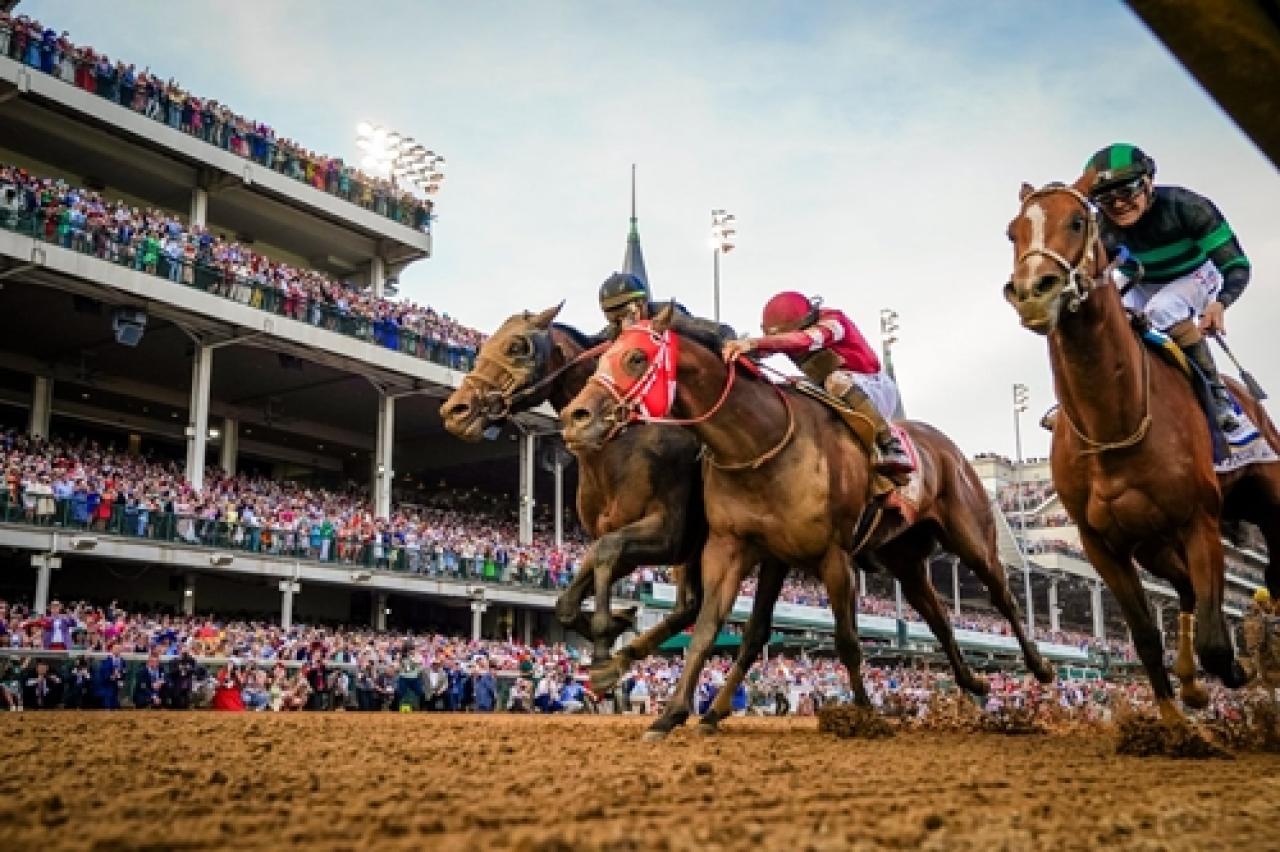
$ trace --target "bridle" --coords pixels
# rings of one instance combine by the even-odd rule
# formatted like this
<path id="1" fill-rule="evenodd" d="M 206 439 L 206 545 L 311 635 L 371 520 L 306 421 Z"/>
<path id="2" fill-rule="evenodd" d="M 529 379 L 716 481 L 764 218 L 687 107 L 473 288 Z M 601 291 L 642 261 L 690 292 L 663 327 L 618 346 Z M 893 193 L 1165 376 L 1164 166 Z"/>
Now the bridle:
<path id="1" fill-rule="evenodd" d="M 1080 258 L 1074 265 L 1056 251 L 1048 248 L 1030 248 L 1018 258 L 1018 266 L 1031 255 L 1047 257 L 1061 267 L 1068 275 L 1068 281 L 1062 291 L 1067 300 L 1065 306 L 1069 312 L 1076 312 L 1092 293 L 1129 254 L 1124 250 L 1104 268 L 1096 279 L 1086 271 L 1096 264 L 1096 251 L 1101 245 L 1098 208 L 1082 193 L 1067 184 L 1052 183 L 1030 193 L 1023 201 L 1023 212 L 1032 199 L 1058 193 L 1070 194 L 1087 212 L 1085 241 Z M 1065 405 L 1060 410 L 1070 430 L 1086 447 L 1080 451 L 1082 455 L 1094 455 L 1135 446 L 1145 438 L 1152 424 L 1150 409 L 1150 357 L 1139 342 L 1139 357 L 1142 363 L 1142 375 L 1143 416 L 1134 431 L 1120 441 L 1108 442 L 1098 441 L 1087 436 L 1071 417 Z"/>
<path id="2" fill-rule="evenodd" d="M 1057 264 L 1067 275 L 1067 282 L 1061 290 L 1066 299 L 1065 306 L 1069 312 L 1075 313 L 1099 284 L 1098 280 L 1089 275 L 1087 270 L 1093 266 L 1096 260 L 1095 252 L 1101 245 L 1098 207 L 1078 190 L 1071 186 L 1059 183 L 1051 183 L 1030 193 L 1022 200 L 1022 210 L 1024 214 L 1028 203 L 1037 198 L 1059 193 L 1068 194 L 1079 203 L 1087 215 L 1084 248 L 1078 261 L 1072 265 L 1061 253 L 1047 247 L 1029 248 L 1017 258 L 1017 265 L 1021 266 L 1029 257 L 1043 256 Z"/>
<path id="3" fill-rule="evenodd" d="M 759 375 L 759 367 L 741 355 L 728 368 L 725 384 L 716 402 L 704 413 L 688 419 L 668 416 L 675 398 L 679 337 L 671 328 L 661 332 L 654 331 L 649 321 L 641 321 L 623 330 L 609 351 L 600 360 L 597 370 L 589 380 L 603 387 L 614 400 L 613 410 L 602 419 L 610 426 L 602 442 L 607 443 L 633 423 L 676 426 L 692 426 L 706 422 L 719 413 L 727 401 L 741 366 Z M 705 446 L 702 455 L 714 468 L 730 471 L 759 468 L 778 455 L 789 443 L 795 433 L 796 423 L 791 401 L 775 383 L 774 388 L 782 401 L 788 417 L 788 425 L 781 439 L 766 451 L 745 462 L 719 462 Z M 623 341 L 635 344 L 649 356 L 645 371 L 629 386 L 610 373 L 610 354 L 629 350 Z"/>
<path id="4" fill-rule="evenodd" d="M 526 387 L 521 388 L 518 373 L 530 374 L 535 377 L 549 361 L 553 343 L 550 329 L 537 329 L 526 334 L 531 344 L 528 351 L 520 356 L 494 356 L 481 351 L 476 356 L 475 367 L 462 378 L 462 386 L 471 385 L 480 401 L 479 410 L 490 422 L 507 419 L 517 406 L 536 398 L 569 370 L 585 361 L 598 356 L 608 348 L 611 342 L 605 341 L 587 349 Z M 501 377 L 497 382 L 477 374 L 486 365 L 489 373 L 495 373 Z"/>

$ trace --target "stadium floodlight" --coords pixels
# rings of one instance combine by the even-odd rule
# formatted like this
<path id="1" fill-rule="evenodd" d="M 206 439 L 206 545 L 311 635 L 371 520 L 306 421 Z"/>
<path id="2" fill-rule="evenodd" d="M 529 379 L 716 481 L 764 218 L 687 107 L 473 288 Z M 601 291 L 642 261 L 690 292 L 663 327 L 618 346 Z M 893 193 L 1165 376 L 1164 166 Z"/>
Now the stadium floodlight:
<path id="1" fill-rule="evenodd" d="M 433 194 L 438 191 L 444 176 L 442 169 L 444 159 L 406 134 L 366 121 L 357 123 L 356 147 L 364 154 L 359 163 L 367 171 L 396 180 L 400 185 L 415 188 L 423 194 Z"/>
<path id="2" fill-rule="evenodd" d="M 723 209 L 712 209 L 711 220 L 710 244 L 713 251 L 713 315 L 716 322 L 720 321 L 720 254 L 730 252 L 736 245 L 736 217 Z"/>
<path id="3" fill-rule="evenodd" d="M 898 341 L 897 333 L 901 329 L 898 323 L 899 317 L 897 312 L 888 308 L 883 308 L 880 312 L 880 327 L 883 346 L 887 349 Z"/>

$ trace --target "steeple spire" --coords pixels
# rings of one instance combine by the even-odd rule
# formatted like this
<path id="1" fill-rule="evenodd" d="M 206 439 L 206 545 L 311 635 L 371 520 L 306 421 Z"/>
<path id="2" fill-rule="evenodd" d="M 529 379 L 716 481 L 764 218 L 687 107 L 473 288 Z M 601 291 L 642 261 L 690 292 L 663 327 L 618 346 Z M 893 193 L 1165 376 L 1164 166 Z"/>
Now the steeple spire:
<path id="1" fill-rule="evenodd" d="M 632 163 L 631 172 L 631 209 L 630 224 L 622 268 L 622 272 L 634 275 L 647 285 L 648 280 L 638 233 L 638 221 L 636 211 L 636 166 Z"/>

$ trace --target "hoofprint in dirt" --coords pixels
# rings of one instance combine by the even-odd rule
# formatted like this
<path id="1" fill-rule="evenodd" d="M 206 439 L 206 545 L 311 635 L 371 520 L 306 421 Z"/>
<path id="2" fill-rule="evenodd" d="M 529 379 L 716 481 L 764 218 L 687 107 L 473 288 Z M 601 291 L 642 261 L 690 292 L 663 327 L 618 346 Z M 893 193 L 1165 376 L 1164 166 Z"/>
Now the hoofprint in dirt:
<path id="1" fill-rule="evenodd" d="M 118 848 L 566 848 L 935 848 L 940 849 L 1277 848 L 1274 812 L 1280 797 L 1280 755 L 1242 752 L 1233 762 L 1117 757 L 1113 737 L 1091 734 L 1030 736 L 903 731 L 893 738 L 864 741 L 818 733 L 816 719 L 730 719 L 716 738 L 681 730 L 657 746 L 639 741 L 647 719 L 636 717 L 544 717 L 406 714 L 4 713 L 0 726 L 0 849 Z"/>

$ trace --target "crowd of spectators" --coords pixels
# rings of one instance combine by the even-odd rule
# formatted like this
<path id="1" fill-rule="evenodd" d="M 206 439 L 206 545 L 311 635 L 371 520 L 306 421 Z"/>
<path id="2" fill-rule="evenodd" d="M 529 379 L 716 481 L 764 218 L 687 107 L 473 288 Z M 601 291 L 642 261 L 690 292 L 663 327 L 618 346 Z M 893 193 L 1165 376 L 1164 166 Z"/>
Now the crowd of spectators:
<path id="1" fill-rule="evenodd" d="M 283 263 L 206 227 L 187 225 L 177 213 L 154 208 L 139 207 L 57 179 L 33 175 L 23 168 L 0 164 L 0 227 L 17 228 L 45 241 L 257 308 L 462 370 L 470 369 L 484 335 L 443 314 L 405 299 L 392 301 L 318 271 Z"/>
<path id="2" fill-rule="evenodd" d="M 1051 481 L 1036 481 L 1034 482 L 1010 483 L 1001 487 L 997 497 L 1001 510 L 1007 513 L 1018 512 L 1024 510 L 1029 513 L 1037 509 L 1056 493 L 1056 489 Z"/>
<path id="3" fill-rule="evenodd" d="M 544 513 L 536 518 L 534 544 L 518 545 L 518 525 L 510 502 L 476 491 L 440 490 L 413 504 L 399 504 L 388 519 L 376 517 L 365 493 L 356 487 L 335 491 L 208 468 L 203 489 L 195 491 L 186 483 L 180 463 L 144 455 L 132 455 L 88 439 L 35 439 L 15 430 L 0 431 L 0 517 L 42 525 L 87 529 L 233 549 L 442 576 L 564 588 L 576 570 L 586 546 L 578 527 L 567 524 L 568 537 L 557 549 L 548 536 L 554 521 Z"/>
<path id="4" fill-rule="evenodd" d="M 345 163 L 341 158 L 322 155 L 278 134 L 269 124 L 242 116 L 217 100 L 195 95 L 170 78 L 121 60 L 112 61 L 108 55 L 91 47 L 74 45 L 65 31 L 59 32 L 25 15 L 13 16 L 0 10 L 0 54 L 200 140 L 415 229 L 429 232 L 433 206 L 430 199 L 419 199 L 389 179 L 371 175 Z"/>
<path id="5" fill-rule="evenodd" d="M 0 650 L 9 650 L 0 662 L 0 702 L 9 708 L 209 708 L 221 710 L 380 710 L 408 708 L 438 711 L 575 712 L 598 709 L 602 699 L 610 699 L 618 712 L 659 713 L 682 670 L 682 658 L 650 657 L 635 664 L 612 696 L 594 696 L 584 686 L 590 653 L 564 644 L 524 643 L 514 640 L 472 640 L 441 635 L 300 624 L 287 629 L 266 622 L 130 612 L 113 602 L 105 608 L 78 602 L 65 607 L 56 599 L 43 614 L 0 600 Z M 762 713 L 811 715 L 826 701 L 849 699 L 848 673 L 828 657 L 775 655 L 754 667 L 733 703 L 736 710 Z M 914 712 L 951 679 L 948 673 L 868 666 L 863 675 L 874 705 L 888 712 Z M 992 680 L 993 708 L 1026 700 L 1040 688 L 1022 679 L 997 675 Z M 704 711 L 724 682 L 731 660 L 715 656 L 699 679 L 698 710 Z M 1090 687 L 1066 680 L 1058 685 L 1070 702 L 1079 703 Z M 41 656 L 42 651 L 67 652 L 65 657 Z"/>

